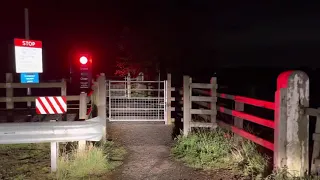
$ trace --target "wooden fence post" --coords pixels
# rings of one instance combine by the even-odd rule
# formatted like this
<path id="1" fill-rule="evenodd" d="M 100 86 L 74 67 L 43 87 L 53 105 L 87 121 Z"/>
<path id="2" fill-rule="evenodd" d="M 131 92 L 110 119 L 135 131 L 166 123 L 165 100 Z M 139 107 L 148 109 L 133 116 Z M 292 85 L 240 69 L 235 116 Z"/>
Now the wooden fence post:
<path id="1" fill-rule="evenodd" d="M 12 100 L 13 96 L 13 88 L 11 87 L 11 83 L 13 83 L 13 77 L 12 73 L 6 73 L 6 94 L 7 100 L 6 105 L 6 109 L 14 109 L 14 104 Z"/>
<path id="2" fill-rule="evenodd" d="M 61 91 L 61 96 L 67 96 L 67 84 L 66 79 L 62 79 L 62 80 L 61 84 L 62 82 Z M 67 121 L 67 114 L 63 114 L 62 117 L 63 120 Z"/>
<path id="3" fill-rule="evenodd" d="M 12 73 L 6 73 L 6 101 L 7 117 L 9 122 L 10 122 L 14 121 L 13 112 L 12 112 L 14 108 L 14 103 L 12 99 L 13 97 L 13 89 L 11 83 L 13 83 L 13 77 Z"/>
<path id="4" fill-rule="evenodd" d="M 62 79 L 62 83 L 61 92 L 61 96 L 67 96 L 67 84 L 65 79 Z"/>
<path id="5" fill-rule="evenodd" d="M 210 81 L 211 86 L 210 95 L 212 99 L 211 103 L 210 101 L 210 106 L 212 113 L 210 116 L 212 125 L 213 125 L 212 128 L 213 130 L 216 126 L 217 128 L 217 123 L 216 119 L 217 111 L 216 105 L 217 99 L 217 79 L 216 77 L 212 77 Z"/>
<path id="6" fill-rule="evenodd" d="M 87 106 L 86 97 L 87 99 L 87 93 L 83 92 L 82 91 L 80 95 L 79 108 L 79 119 L 84 120 L 88 119 L 87 118 L 86 116 Z M 82 140 L 78 142 L 78 151 L 84 151 L 86 147 L 86 141 L 84 140 Z"/>
<path id="7" fill-rule="evenodd" d="M 171 106 L 172 102 L 171 101 L 171 84 L 172 78 L 170 73 L 168 73 L 167 76 L 167 81 L 166 85 L 167 85 L 166 89 L 167 93 L 166 91 L 167 99 L 167 109 L 166 107 L 167 113 L 167 124 L 170 124 L 168 125 L 172 124 L 171 113 Z"/>
<path id="8" fill-rule="evenodd" d="M 314 132 L 313 138 L 314 142 L 312 155 L 311 172 L 313 174 L 317 174 L 319 170 L 319 159 L 320 153 L 319 155 L 320 149 L 320 141 L 314 136 L 320 134 L 320 115 L 318 114 L 316 118 L 317 118 L 316 121 L 315 134 Z M 320 108 L 317 109 L 320 110 Z"/>
<path id="9" fill-rule="evenodd" d="M 127 79 L 126 83 L 127 81 L 127 97 L 130 98 L 131 98 L 131 77 L 129 72 Z"/>
<path id="10" fill-rule="evenodd" d="M 234 117 L 233 116 L 234 120 L 234 126 L 242 130 L 243 128 L 243 120 L 242 118 Z M 238 102 L 235 101 L 235 110 L 238 111 L 243 112 L 244 110 L 244 103 Z M 235 140 L 238 142 L 241 142 L 243 138 L 240 136 L 235 136 Z"/>
<path id="11" fill-rule="evenodd" d="M 93 79 L 92 83 L 92 87 L 91 87 L 93 91 L 92 95 L 91 96 L 91 100 L 90 98 L 92 107 L 94 106 L 92 105 L 97 105 L 97 101 L 98 95 L 97 97 L 98 93 L 98 85 L 97 81 L 94 81 Z"/>
<path id="12" fill-rule="evenodd" d="M 87 107 L 87 93 L 83 92 L 82 91 L 80 95 L 79 106 L 79 119 L 83 119 L 83 120 L 87 119 L 86 115 Z"/>
<path id="13" fill-rule="evenodd" d="M 275 102 L 274 119 L 275 123 L 274 132 L 274 167 L 277 168 L 281 168 L 285 166 L 286 166 L 286 137 L 287 131 L 286 110 L 286 99 L 287 89 L 285 88 L 281 88 L 283 89 L 278 89 L 275 94 Z"/>
<path id="14" fill-rule="evenodd" d="M 243 120 L 242 118 L 234 117 L 234 125 L 240 129 L 243 129 Z M 244 103 L 238 102 L 235 101 L 235 110 L 238 111 L 243 112 L 244 110 Z"/>
<path id="15" fill-rule="evenodd" d="M 190 124 L 191 120 L 191 114 L 190 112 L 191 108 L 191 98 L 190 100 L 191 92 L 191 84 L 192 80 L 190 76 L 183 76 L 183 130 L 184 136 L 187 136 L 188 134 L 191 130 Z"/>
<path id="16" fill-rule="evenodd" d="M 101 73 L 97 80 L 98 87 L 98 91 L 97 96 L 98 94 L 97 100 L 98 116 L 102 118 L 103 120 L 103 142 L 106 142 L 107 136 L 107 131 L 106 127 L 107 125 L 106 108 L 106 78 L 104 73 Z"/>
<path id="17" fill-rule="evenodd" d="M 301 111 L 304 108 L 309 107 L 309 79 L 306 73 L 299 71 L 288 71 L 279 75 L 277 82 L 277 90 L 275 96 L 275 126 L 274 133 L 275 131 L 274 140 L 274 162 L 275 168 L 281 168 L 286 166 L 291 174 L 302 177 L 309 172 L 309 116 Z"/>

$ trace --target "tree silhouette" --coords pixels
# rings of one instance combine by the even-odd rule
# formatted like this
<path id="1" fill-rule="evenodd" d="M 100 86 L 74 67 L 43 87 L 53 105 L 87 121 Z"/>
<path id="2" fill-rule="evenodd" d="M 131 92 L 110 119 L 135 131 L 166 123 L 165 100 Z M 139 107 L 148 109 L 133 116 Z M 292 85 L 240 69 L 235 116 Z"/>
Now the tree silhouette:
<path id="1" fill-rule="evenodd" d="M 157 65 L 158 67 L 157 58 L 152 57 L 153 53 L 152 49 L 146 47 L 146 45 L 142 42 L 145 42 L 145 35 L 142 39 L 135 38 L 129 27 L 124 27 L 119 39 L 117 46 L 118 50 L 118 55 L 116 61 L 116 65 L 115 76 L 126 77 L 129 73 L 134 78 L 138 76 L 140 72 L 143 72 L 146 80 L 149 76 L 154 76 L 152 73 L 156 72 Z"/>

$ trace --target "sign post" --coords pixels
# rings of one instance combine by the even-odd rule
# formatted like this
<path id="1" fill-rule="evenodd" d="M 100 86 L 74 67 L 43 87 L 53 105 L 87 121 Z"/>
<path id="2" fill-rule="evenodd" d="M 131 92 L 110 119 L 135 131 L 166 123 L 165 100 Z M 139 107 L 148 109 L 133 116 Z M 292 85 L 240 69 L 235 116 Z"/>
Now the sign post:
<path id="1" fill-rule="evenodd" d="M 42 41 L 30 40 L 29 35 L 29 18 L 28 9 L 26 8 L 24 9 L 25 31 L 25 39 L 21 39 L 15 38 L 14 41 L 15 61 L 15 65 L 16 73 L 20 73 L 20 82 L 23 83 L 39 83 L 39 74 L 37 73 L 42 73 L 43 71 L 42 56 Z M 31 90 L 29 86 L 27 89 L 27 95 L 30 96 L 31 94 Z M 27 103 L 28 108 L 32 107 L 31 106 L 31 102 L 29 100 Z"/>
<path id="2" fill-rule="evenodd" d="M 26 7 L 24 10 L 25 27 L 25 38 L 27 39 L 31 38 L 29 36 L 29 15 L 28 10 Z M 27 96 L 31 96 L 31 88 L 28 87 L 27 90 Z M 27 107 L 30 108 L 31 108 L 31 101 L 28 101 L 27 103 Z"/>

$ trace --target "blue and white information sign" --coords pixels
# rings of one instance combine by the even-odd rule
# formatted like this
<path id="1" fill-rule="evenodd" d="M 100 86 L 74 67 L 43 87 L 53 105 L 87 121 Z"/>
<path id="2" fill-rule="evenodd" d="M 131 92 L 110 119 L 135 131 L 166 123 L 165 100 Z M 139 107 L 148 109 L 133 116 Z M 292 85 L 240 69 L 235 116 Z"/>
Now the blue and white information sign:
<path id="1" fill-rule="evenodd" d="M 39 73 L 21 73 L 20 75 L 20 79 L 21 83 L 39 83 Z"/>

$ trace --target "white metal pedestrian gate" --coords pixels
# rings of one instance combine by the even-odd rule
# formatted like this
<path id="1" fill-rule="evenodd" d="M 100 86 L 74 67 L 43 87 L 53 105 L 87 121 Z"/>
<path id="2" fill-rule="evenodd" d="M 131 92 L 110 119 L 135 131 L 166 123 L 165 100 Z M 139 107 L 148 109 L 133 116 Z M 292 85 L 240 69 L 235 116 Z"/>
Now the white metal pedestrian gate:
<path id="1" fill-rule="evenodd" d="M 108 95 L 109 107 L 108 111 L 109 117 L 109 121 L 163 121 L 166 123 L 167 116 L 166 97 L 166 81 L 114 81 L 110 80 L 108 84 Z"/>

